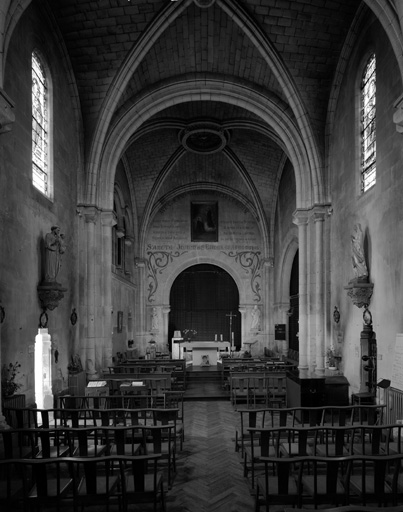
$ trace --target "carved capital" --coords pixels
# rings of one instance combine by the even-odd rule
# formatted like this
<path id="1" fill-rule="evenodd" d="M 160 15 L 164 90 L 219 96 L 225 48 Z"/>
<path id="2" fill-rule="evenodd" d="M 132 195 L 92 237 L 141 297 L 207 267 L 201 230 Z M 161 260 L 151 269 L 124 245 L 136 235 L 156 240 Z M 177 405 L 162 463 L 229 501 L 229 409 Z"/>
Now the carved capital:
<path id="1" fill-rule="evenodd" d="M 3 89 L 0 89 L 0 133 L 4 133 L 10 131 L 11 131 L 11 126 L 15 120 L 15 116 L 13 112 L 14 104 L 4 91 Z"/>
<path id="2" fill-rule="evenodd" d="M 92 223 L 96 224 L 97 221 L 99 216 L 100 212 L 96 206 L 85 205 L 81 205 L 77 208 L 77 212 L 81 218 L 82 215 L 84 218 L 86 223 Z"/>
<path id="3" fill-rule="evenodd" d="M 309 221 L 310 213 L 310 211 L 306 209 L 299 209 L 294 212 L 293 217 L 293 223 L 298 226 L 303 225 L 307 225 Z"/>

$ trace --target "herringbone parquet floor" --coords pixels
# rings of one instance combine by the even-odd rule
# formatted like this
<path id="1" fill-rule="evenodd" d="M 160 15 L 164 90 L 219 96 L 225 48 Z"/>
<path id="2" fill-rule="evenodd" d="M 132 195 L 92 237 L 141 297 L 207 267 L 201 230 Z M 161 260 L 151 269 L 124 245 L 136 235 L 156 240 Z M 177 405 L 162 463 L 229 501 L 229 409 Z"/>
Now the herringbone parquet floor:
<path id="1" fill-rule="evenodd" d="M 238 417 L 229 400 L 227 401 L 198 401 L 185 403 L 185 441 L 182 452 L 178 452 L 177 473 L 172 488 L 167 494 L 167 512 L 248 512 L 254 510 L 254 500 L 250 492 L 247 482 L 243 476 L 243 469 L 239 453 L 235 453 L 234 435 Z"/>

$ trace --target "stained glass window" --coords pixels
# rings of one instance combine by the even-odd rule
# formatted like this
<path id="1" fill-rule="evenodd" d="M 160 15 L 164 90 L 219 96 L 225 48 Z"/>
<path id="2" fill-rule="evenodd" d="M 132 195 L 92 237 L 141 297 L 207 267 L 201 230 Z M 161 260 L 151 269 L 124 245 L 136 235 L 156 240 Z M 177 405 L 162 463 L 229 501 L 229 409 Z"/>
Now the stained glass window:
<path id="1" fill-rule="evenodd" d="M 49 145 L 48 124 L 47 84 L 45 70 L 37 53 L 33 51 L 32 56 L 32 175 L 33 185 L 43 193 L 49 196 L 49 187 L 48 180 L 49 176 L 48 167 L 48 149 Z"/>
<path id="2" fill-rule="evenodd" d="M 361 84 L 361 103 L 360 107 L 361 113 L 361 187 L 363 192 L 365 192 L 375 185 L 376 181 L 376 61 L 375 54 L 372 54 L 365 67 Z"/>

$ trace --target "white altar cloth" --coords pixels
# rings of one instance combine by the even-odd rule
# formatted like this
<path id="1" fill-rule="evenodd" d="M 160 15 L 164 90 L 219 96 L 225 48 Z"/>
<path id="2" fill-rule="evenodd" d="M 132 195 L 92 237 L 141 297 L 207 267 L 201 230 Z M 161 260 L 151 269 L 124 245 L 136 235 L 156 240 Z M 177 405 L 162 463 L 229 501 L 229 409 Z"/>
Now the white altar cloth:
<path id="1" fill-rule="evenodd" d="M 199 366 L 203 364 L 203 356 L 207 356 L 210 365 L 216 365 L 220 355 L 220 352 L 230 352 L 230 343 L 225 341 L 196 341 L 190 342 L 182 340 L 174 339 L 174 342 L 172 346 L 172 354 L 173 358 L 184 359 L 184 352 L 192 352 L 192 365 Z M 178 346 L 178 349 L 174 346 Z"/>

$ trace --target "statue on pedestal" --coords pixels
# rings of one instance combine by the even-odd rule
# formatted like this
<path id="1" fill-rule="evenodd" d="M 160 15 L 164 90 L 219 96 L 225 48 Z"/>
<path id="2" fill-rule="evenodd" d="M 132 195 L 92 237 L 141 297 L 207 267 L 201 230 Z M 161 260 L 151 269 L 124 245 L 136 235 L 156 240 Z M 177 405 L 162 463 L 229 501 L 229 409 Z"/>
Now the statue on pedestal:
<path id="1" fill-rule="evenodd" d="M 261 320 L 261 312 L 257 305 L 255 305 L 251 313 L 252 319 L 251 326 L 251 330 L 257 331 L 261 330 L 261 324 L 260 326 Z"/>
<path id="2" fill-rule="evenodd" d="M 368 271 L 365 259 L 364 251 L 363 246 L 363 242 L 364 236 L 361 227 L 359 223 L 354 226 L 354 230 L 351 236 L 352 256 L 352 260 L 353 268 L 355 275 L 356 279 L 368 278 Z"/>
<path id="3" fill-rule="evenodd" d="M 66 251 L 66 246 L 64 236 L 60 231 L 60 226 L 52 226 L 51 231 L 45 235 L 45 282 L 49 283 L 52 282 L 56 283 L 57 276 L 61 267 L 61 255 Z"/>

